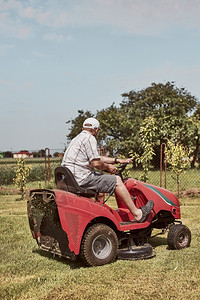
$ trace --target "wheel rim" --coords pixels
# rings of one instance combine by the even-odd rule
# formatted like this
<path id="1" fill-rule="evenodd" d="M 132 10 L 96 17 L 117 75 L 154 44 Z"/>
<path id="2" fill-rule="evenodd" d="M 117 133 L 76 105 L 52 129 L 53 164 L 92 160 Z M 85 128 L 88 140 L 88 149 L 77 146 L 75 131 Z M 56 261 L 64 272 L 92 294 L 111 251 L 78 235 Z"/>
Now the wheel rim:
<path id="1" fill-rule="evenodd" d="M 181 247 L 183 247 L 187 246 L 189 239 L 189 237 L 187 233 L 185 232 L 181 232 L 178 237 L 178 242 Z"/>
<path id="2" fill-rule="evenodd" d="M 98 235 L 94 240 L 92 244 L 92 251 L 96 258 L 100 259 L 104 259 L 109 256 L 112 250 L 112 244 L 109 238 L 108 238 L 103 235 Z"/>

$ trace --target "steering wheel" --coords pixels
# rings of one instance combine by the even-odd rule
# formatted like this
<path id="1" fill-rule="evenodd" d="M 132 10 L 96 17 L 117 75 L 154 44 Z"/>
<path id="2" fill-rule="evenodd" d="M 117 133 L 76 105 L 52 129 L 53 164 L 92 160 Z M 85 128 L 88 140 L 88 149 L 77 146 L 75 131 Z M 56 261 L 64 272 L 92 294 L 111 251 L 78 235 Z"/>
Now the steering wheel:
<path id="1" fill-rule="evenodd" d="M 114 174 L 119 176 L 123 179 L 122 173 L 125 169 L 128 163 L 124 163 L 118 166 L 117 167 L 118 171 Z"/>

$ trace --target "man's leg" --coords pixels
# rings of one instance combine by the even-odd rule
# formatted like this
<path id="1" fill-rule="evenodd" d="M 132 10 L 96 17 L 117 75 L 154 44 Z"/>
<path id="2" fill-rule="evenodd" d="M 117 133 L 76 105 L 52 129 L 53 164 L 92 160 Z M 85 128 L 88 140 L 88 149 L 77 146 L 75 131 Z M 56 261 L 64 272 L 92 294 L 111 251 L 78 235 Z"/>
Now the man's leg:
<path id="1" fill-rule="evenodd" d="M 142 217 L 142 210 L 137 208 L 132 200 L 130 195 L 127 189 L 123 183 L 120 177 L 118 176 L 116 176 L 117 180 L 115 192 L 116 196 L 119 196 L 124 203 L 133 215 L 134 216 L 136 221 L 139 221 Z"/>
<path id="2" fill-rule="evenodd" d="M 105 194 L 103 193 L 99 193 L 98 196 L 98 200 L 99 202 L 103 202 L 105 198 Z"/>

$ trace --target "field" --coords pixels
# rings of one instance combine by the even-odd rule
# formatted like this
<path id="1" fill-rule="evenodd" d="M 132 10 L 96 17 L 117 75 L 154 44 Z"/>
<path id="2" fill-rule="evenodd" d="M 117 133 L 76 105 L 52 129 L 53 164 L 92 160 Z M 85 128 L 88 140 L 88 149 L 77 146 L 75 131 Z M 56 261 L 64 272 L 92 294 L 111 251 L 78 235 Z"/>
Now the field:
<path id="1" fill-rule="evenodd" d="M 200 226 L 199 221 L 200 199 L 196 198 L 186 198 L 181 200 L 182 222 L 192 230 L 192 242 L 190 248 L 179 251 L 167 250 L 166 235 L 159 236 L 151 240 L 156 256 L 152 259 L 140 261 L 126 261 L 118 260 L 111 264 L 100 267 L 86 268 L 78 261 L 73 262 L 69 260 L 60 258 L 39 250 L 30 233 L 27 217 L 25 201 L 18 201 L 20 195 L 0 195 L 0 256 L 1 260 L 0 269 L 0 299 L 4 300 L 19 299 L 41 299 L 43 300 L 58 299 L 150 299 L 167 300 L 200 299 Z M 113 199 L 110 199 L 110 205 L 114 205 Z"/>
<path id="2" fill-rule="evenodd" d="M 44 158 L 34 158 L 25 160 L 26 164 L 31 168 L 29 177 L 27 178 L 28 180 L 27 187 L 38 187 L 40 186 L 45 187 L 45 178 L 46 180 L 46 187 L 54 187 L 54 169 L 59 166 L 61 161 L 60 158 L 51 158 L 49 168 L 48 165 L 48 160 L 46 163 L 46 168 L 45 165 Z M 14 177 L 16 176 L 15 172 L 16 168 L 16 159 L 0 159 L 0 187 L 5 186 L 12 189 L 15 188 L 13 182 Z M 180 174 L 179 183 L 180 181 L 180 192 L 193 188 L 197 188 L 200 189 L 200 171 L 199 167 L 194 169 L 189 169 Z M 169 170 L 167 170 L 166 177 L 166 188 L 176 193 L 177 191 L 177 182 L 174 174 Z M 160 186 L 160 170 L 150 169 L 147 182 L 156 185 Z M 140 177 L 142 170 L 138 169 L 131 169 L 128 176 L 138 179 Z M 165 187 L 165 175 L 163 170 L 162 175 L 162 187 Z"/>

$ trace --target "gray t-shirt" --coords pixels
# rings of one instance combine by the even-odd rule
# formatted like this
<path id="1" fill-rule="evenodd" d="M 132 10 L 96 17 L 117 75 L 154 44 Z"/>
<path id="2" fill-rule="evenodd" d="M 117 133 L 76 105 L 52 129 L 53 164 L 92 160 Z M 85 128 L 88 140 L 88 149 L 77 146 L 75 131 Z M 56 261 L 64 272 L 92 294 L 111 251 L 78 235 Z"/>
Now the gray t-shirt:
<path id="1" fill-rule="evenodd" d="M 66 151 L 65 152 L 61 165 L 70 169 L 79 185 L 86 179 L 89 174 L 94 171 L 94 169 L 90 164 L 90 163 L 93 159 L 97 159 L 100 158 L 97 147 L 97 142 L 95 137 L 89 132 L 85 130 L 84 130 L 74 138 L 70 143 Z"/>

